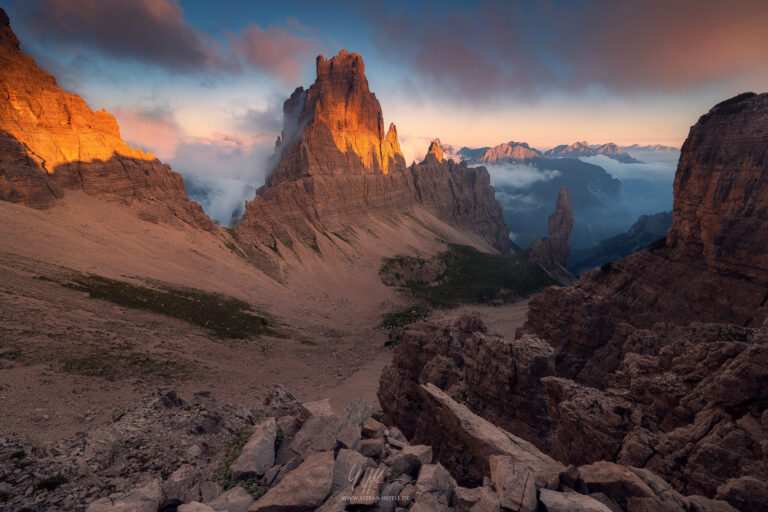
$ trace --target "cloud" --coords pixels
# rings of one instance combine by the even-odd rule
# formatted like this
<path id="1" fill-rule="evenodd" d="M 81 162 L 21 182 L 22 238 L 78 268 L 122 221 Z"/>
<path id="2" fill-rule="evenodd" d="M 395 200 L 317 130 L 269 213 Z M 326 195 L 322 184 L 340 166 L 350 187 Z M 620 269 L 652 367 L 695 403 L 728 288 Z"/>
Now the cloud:
<path id="1" fill-rule="evenodd" d="M 182 7 L 175 0 L 71 0 L 64 2 L 56 0 L 38 0 L 24 4 L 24 11 L 28 24 L 41 35 L 53 38 L 67 43 L 87 46 L 113 56 L 131 58 L 164 66 L 176 71 L 187 71 L 220 65 L 219 56 L 212 46 L 212 41 L 192 25 L 184 21 Z"/>
<path id="2" fill-rule="evenodd" d="M 175 155 L 170 161 L 174 170 L 183 175 L 191 199 L 200 202 L 207 214 L 223 225 L 230 225 L 233 211 L 243 207 L 244 201 L 252 199 L 255 193 L 255 189 L 262 185 L 269 170 L 268 158 L 272 155 L 274 146 L 274 136 L 268 135 L 245 138 L 233 136 L 218 135 L 214 137 L 186 137 L 180 140 Z"/>
<path id="3" fill-rule="evenodd" d="M 374 40 L 385 55 L 397 62 L 409 64 L 414 73 L 436 86 L 462 97 L 492 99 L 497 96 L 513 94 L 528 96 L 556 90 L 583 90 L 594 86 L 617 92 L 675 91 L 703 84 L 762 84 L 768 76 L 768 59 L 765 49 L 768 45 L 768 3 L 763 0 L 737 0 L 730 2 L 699 0 L 624 2 L 597 0 L 589 2 L 531 3 L 485 0 L 470 7 L 430 4 L 420 9 L 367 4 L 362 8 L 372 27 Z"/>
<path id="4" fill-rule="evenodd" d="M 178 0 L 30 0 L 21 4 L 20 11 L 24 21 L 38 36 L 74 50 L 86 48 L 108 56 L 128 59 L 159 66 L 174 72 L 220 72 L 239 73 L 243 67 L 260 70 L 290 83 L 296 82 L 302 68 L 321 47 L 320 43 L 293 19 L 286 20 L 286 28 L 274 27 L 263 28 L 251 23 L 237 33 L 227 33 L 225 39 L 227 46 L 184 19 L 184 12 Z"/>
<path id="5" fill-rule="evenodd" d="M 170 159 L 175 155 L 177 147 L 183 134 L 182 130 L 176 121 L 173 112 L 167 107 L 156 106 L 144 108 L 138 108 L 120 106 L 111 110 L 119 123 L 121 138 L 133 146 L 148 150 L 162 160 Z"/>
<path id="6" fill-rule="evenodd" d="M 635 179 L 643 179 L 653 181 L 670 181 L 674 179 L 679 153 L 676 152 L 650 155 L 646 155 L 636 152 L 632 155 L 640 159 L 652 157 L 655 161 L 638 164 L 624 164 L 603 155 L 598 155 L 590 157 L 581 157 L 580 160 L 592 164 L 600 166 L 615 178 L 620 180 Z"/>
<path id="7" fill-rule="evenodd" d="M 276 136 L 282 129 L 283 120 L 282 103 L 279 101 L 271 101 L 267 107 L 261 109 L 249 107 L 242 111 L 235 111 L 232 115 L 234 125 L 241 131 L 247 133 L 256 135 L 263 134 L 268 134 Z"/>
<path id="8" fill-rule="evenodd" d="M 495 187 L 508 187 L 518 189 L 525 189 L 529 187 L 534 183 L 538 181 L 548 181 L 561 175 L 560 171 L 554 170 L 542 170 L 531 166 L 520 164 L 492 164 L 484 166 L 488 169 L 491 179 L 491 184 Z"/>
<path id="9" fill-rule="evenodd" d="M 317 54 L 317 42 L 309 38 L 297 37 L 282 29 L 273 27 L 266 29 L 252 23 L 241 30 L 240 35 L 230 35 L 231 45 L 232 50 L 254 68 L 262 69 L 280 77 L 287 83 L 294 83 L 299 79 L 303 66 L 308 62 L 312 62 L 312 57 Z"/>

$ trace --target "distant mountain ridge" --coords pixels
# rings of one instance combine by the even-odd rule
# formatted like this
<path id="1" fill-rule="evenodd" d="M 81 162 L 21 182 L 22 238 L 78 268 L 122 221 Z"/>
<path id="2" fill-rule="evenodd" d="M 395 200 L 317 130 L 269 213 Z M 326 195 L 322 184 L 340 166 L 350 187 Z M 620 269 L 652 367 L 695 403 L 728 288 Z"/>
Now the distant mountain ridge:
<path id="1" fill-rule="evenodd" d="M 662 153 L 665 152 L 673 152 L 680 151 L 680 148 L 669 146 L 657 144 L 649 145 L 642 146 L 638 144 L 634 144 L 627 146 L 620 146 L 621 150 L 626 152 L 631 151 L 656 152 Z"/>
<path id="2" fill-rule="evenodd" d="M 560 145 L 545 152 L 544 156 L 557 158 L 566 157 L 576 158 L 603 155 L 613 159 L 622 163 L 644 163 L 622 150 L 614 143 L 607 143 L 600 145 L 591 145 L 585 141 L 581 141 L 568 145 Z"/>

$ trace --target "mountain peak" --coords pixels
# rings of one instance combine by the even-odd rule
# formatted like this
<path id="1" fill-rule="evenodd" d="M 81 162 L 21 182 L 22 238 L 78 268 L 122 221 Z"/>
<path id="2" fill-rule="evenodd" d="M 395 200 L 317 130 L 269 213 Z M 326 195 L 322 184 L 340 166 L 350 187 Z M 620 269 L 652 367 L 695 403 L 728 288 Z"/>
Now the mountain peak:
<path id="1" fill-rule="evenodd" d="M 9 46 L 18 51 L 20 47 L 20 43 L 10 27 L 10 21 L 8 16 L 4 10 L 0 6 L 0 47 L 5 46 Z"/>
<path id="2" fill-rule="evenodd" d="M 396 128 L 391 124 L 386 134 L 380 105 L 375 95 L 369 89 L 363 59 L 359 54 L 341 50 L 339 54 L 329 59 L 320 54 L 316 60 L 317 78 L 307 90 L 297 89 L 284 105 L 284 130 L 278 150 L 278 163 L 267 184 L 313 175 L 387 173 L 393 167 L 406 167 L 398 141 Z"/>
<path id="3" fill-rule="evenodd" d="M 427 154 L 425 157 L 424 162 L 432 158 L 439 162 L 443 162 L 444 158 L 444 152 L 441 143 L 440 138 L 433 140 L 430 144 Z"/>

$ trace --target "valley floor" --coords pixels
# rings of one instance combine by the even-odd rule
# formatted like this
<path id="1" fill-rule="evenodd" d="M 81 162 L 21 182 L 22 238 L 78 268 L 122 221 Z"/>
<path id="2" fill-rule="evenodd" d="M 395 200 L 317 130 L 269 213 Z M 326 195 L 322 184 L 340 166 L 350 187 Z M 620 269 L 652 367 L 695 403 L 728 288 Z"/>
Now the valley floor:
<path id="1" fill-rule="evenodd" d="M 385 347 L 387 333 L 378 327 L 382 314 L 406 303 L 397 292 L 382 285 L 377 274 L 382 259 L 360 260 L 346 266 L 344 276 L 336 276 L 322 268 L 311 269 L 286 287 L 279 284 L 233 254 L 210 234 L 148 223 L 126 214 L 123 208 L 76 197 L 46 212 L 0 202 L 0 402 L 6 414 L 0 415 L 0 435 L 17 433 L 39 442 L 54 441 L 114 420 L 148 393 L 160 387 L 175 388 L 183 397 L 204 390 L 233 405 L 257 406 L 274 383 L 282 383 L 303 401 L 327 398 L 340 410 L 353 399 L 362 398 L 378 409 L 377 392 L 380 372 L 391 360 L 391 348 Z M 144 286 L 161 283 L 215 292 L 241 299 L 274 316 L 279 336 L 263 335 L 255 339 L 223 339 L 200 327 L 165 315 L 128 308 L 94 297 L 68 285 L 91 273 Z M 469 310 L 479 311 L 490 328 L 510 338 L 525 319 L 525 302 L 501 307 L 470 307 L 434 312 L 432 316 L 454 316 Z M 412 247 L 421 254 L 437 250 L 437 245 Z M 394 254 L 385 241 L 377 240 L 383 254 Z"/>

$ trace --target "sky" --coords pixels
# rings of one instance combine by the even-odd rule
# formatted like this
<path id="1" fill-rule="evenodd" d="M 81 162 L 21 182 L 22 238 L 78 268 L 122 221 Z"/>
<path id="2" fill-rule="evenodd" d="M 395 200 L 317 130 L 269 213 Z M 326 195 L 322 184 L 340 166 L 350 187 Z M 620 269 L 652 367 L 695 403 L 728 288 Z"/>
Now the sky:
<path id="1" fill-rule="evenodd" d="M 309 86 L 314 79 L 314 57 L 335 55 L 342 48 L 362 54 L 370 87 L 381 102 L 386 124 L 396 123 L 407 162 L 421 157 L 433 137 L 455 146 L 491 146 L 514 139 L 542 149 L 583 139 L 593 143 L 681 145 L 691 125 L 715 103 L 746 90 L 762 91 L 768 79 L 768 1 L 760 0 L 529 1 L 433 1 L 420 0 L 377 2 L 138 0 L 2 0 L 24 49 L 67 90 L 81 95 L 94 110 L 104 108 L 116 116 L 124 139 L 154 153 L 184 175 L 256 181 L 263 178 L 265 160 L 281 127 L 281 104 L 297 86 Z"/>

